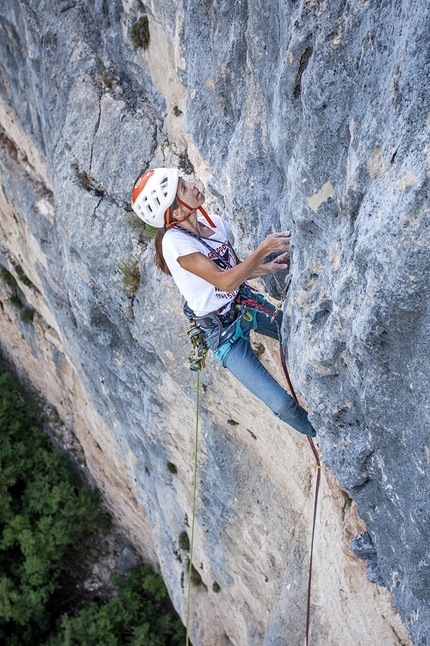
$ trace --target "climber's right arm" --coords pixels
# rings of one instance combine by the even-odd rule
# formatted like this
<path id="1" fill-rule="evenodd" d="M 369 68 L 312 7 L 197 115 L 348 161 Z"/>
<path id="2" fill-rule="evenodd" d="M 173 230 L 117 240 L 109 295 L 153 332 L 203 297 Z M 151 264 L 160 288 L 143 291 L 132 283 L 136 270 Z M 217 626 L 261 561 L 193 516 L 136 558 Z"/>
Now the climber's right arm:
<path id="1" fill-rule="evenodd" d="M 223 271 L 211 260 L 202 253 L 197 252 L 178 257 L 177 260 L 181 267 L 187 271 L 196 275 L 218 288 L 226 292 L 232 292 L 246 280 L 257 275 L 268 275 L 265 273 L 261 273 L 263 267 L 262 262 L 269 254 L 278 251 L 288 252 L 290 247 L 290 236 L 289 232 L 283 232 L 269 235 L 249 257 L 235 266 L 225 271 Z M 269 265 L 276 262 L 272 261 Z"/>

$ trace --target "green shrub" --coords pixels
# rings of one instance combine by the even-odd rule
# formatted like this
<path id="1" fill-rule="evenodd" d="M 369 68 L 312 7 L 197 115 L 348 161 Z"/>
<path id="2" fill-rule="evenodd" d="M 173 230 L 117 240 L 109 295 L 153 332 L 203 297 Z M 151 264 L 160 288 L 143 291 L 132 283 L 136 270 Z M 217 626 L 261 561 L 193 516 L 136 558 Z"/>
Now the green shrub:
<path id="1" fill-rule="evenodd" d="M 97 56 L 97 60 L 100 66 L 101 71 L 101 75 L 100 79 L 102 83 L 102 85 L 108 89 L 113 89 L 115 82 L 119 80 L 117 76 L 117 68 L 111 69 L 108 68 L 101 57 Z"/>
<path id="2" fill-rule="evenodd" d="M 169 461 L 168 463 L 167 461 L 167 468 L 169 472 L 173 474 L 177 474 L 177 468 L 175 464 Z"/>
<path id="3" fill-rule="evenodd" d="M 118 595 L 102 606 L 92 603 L 75 617 L 64 615 L 61 620 L 61 627 L 59 633 L 48 641 L 46 646 L 118 646 L 122 645 L 137 646 L 180 646 L 185 640 L 185 631 L 169 602 L 166 588 L 161 578 L 153 572 L 148 564 L 142 567 L 133 568 L 127 576 L 117 576 L 113 580 L 118 589 Z"/>
<path id="4" fill-rule="evenodd" d="M 148 224 L 146 224 L 145 228 L 145 232 L 146 236 L 150 239 L 154 238 L 157 232 L 158 228 Z"/>
<path id="5" fill-rule="evenodd" d="M 140 284 L 141 276 L 138 262 L 134 259 L 129 260 L 119 261 L 114 264 L 121 273 L 121 284 L 120 289 L 126 293 L 127 297 L 132 298 L 136 293 Z"/>
<path id="6" fill-rule="evenodd" d="M 190 543 L 188 535 L 186 531 L 182 531 L 179 535 L 178 542 L 179 548 L 184 551 L 189 552 L 190 548 Z"/>
<path id="7" fill-rule="evenodd" d="M 24 272 L 20 264 L 16 265 L 15 266 L 15 270 L 19 280 L 24 284 L 27 286 L 32 286 L 33 284 L 31 281 Z"/>
<path id="8" fill-rule="evenodd" d="M 13 288 L 17 286 L 16 280 L 12 274 L 4 267 L 1 267 L 0 271 L 0 275 L 4 283 L 9 287 Z"/>
<path id="9" fill-rule="evenodd" d="M 28 307 L 24 307 L 20 312 L 20 316 L 21 320 L 25 323 L 33 323 L 33 322 L 35 311 L 33 308 Z"/>
<path id="10" fill-rule="evenodd" d="M 157 232 L 157 228 L 144 222 L 143 220 L 136 215 L 131 215 L 128 220 L 130 225 L 135 229 L 142 233 L 148 240 L 154 238 Z"/>
<path id="11" fill-rule="evenodd" d="M 21 309 L 24 307 L 20 297 L 14 294 L 14 295 L 9 298 L 9 303 L 13 306 L 19 308 L 17 309 Z"/>
<path id="12" fill-rule="evenodd" d="M 146 223 L 139 217 L 135 214 L 129 216 L 128 223 L 135 229 L 141 232 L 145 232 L 146 227 Z"/>
<path id="13" fill-rule="evenodd" d="M 215 581 L 212 586 L 212 590 L 216 593 L 219 593 L 221 589 L 221 586 Z"/>
<path id="14" fill-rule="evenodd" d="M 132 27 L 131 32 L 131 38 L 134 45 L 135 49 L 140 48 L 146 49 L 148 47 L 150 38 L 149 27 L 149 23 L 147 15 L 143 15 Z"/>

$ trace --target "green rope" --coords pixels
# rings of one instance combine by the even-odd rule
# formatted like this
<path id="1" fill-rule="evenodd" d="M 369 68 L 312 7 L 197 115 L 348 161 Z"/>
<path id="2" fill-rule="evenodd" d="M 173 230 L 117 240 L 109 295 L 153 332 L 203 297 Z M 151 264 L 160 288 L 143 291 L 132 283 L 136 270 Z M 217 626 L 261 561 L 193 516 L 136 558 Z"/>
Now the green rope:
<path id="1" fill-rule="evenodd" d="M 190 556 L 189 565 L 188 588 L 187 613 L 186 618 L 186 646 L 189 644 L 189 626 L 190 612 L 191 590 L 191 583 L 192 565 L 194 541 L 195 518 L 197 483 L 197 467 L 198 445 L 198 434 L 199 430 L 198 426 L 199 392 L 199 381 L 200 371 L 196 370 L 196 414 L 195 435 L 194 458 L 194 478 L 193 497 L 192 516 L 191 533 Z"/>

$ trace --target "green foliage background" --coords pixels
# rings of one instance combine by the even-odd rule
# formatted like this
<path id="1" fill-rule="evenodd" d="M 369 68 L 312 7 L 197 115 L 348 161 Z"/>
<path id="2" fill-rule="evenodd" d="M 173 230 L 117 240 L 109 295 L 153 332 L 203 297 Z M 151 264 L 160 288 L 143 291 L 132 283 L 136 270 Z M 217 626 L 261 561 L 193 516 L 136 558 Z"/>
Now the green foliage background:
<path id="1" fill-rule="evenodd" d="M 66 458 L 52 447 L 42 428 L 36 400 L 28 396 L 0 362 L 0 644 L 8 646 L 175 646 L 185 639 L 183 626 L 173 610 L 163 582 L 148 566 L 133 569 L 128 576 L 117 576 L 113 581 L 119 593 L 106 603 L 87 602 L 80 594 L 79 585 L 85 579 L 92 558 L 91 547 L 99 534 L 108 528 L 110 520 L 106 513 L 100 511 L 98 494 L 73 473 Z"/>

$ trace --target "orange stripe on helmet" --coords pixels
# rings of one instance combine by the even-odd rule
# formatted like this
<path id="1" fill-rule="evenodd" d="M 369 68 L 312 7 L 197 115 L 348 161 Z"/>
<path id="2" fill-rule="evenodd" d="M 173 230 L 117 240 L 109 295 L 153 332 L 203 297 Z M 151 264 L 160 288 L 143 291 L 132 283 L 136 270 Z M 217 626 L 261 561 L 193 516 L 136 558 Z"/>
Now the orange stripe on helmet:
<path id="1" fill-rule="evenodd" d="M 154 170 L 150 170 L 146 172 L 136 181 L 132 194 L 132 203 L 134 203 L 141 192 L 144 188 L 146 184 L 150 177 L 154 174 Z"/>

